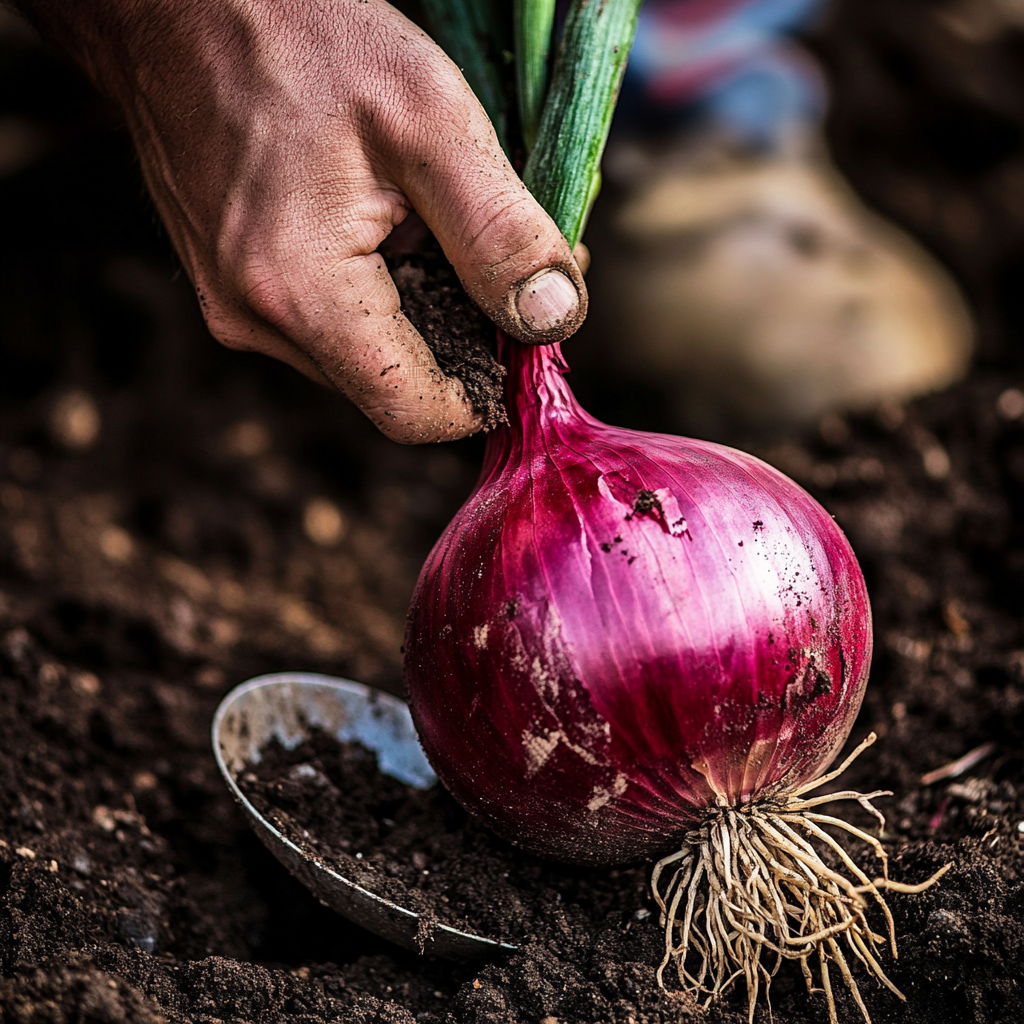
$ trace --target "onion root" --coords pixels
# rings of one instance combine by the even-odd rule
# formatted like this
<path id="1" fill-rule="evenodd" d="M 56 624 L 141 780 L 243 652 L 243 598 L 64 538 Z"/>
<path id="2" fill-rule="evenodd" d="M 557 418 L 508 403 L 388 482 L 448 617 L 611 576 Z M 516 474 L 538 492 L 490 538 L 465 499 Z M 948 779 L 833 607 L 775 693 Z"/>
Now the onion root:
<path id="1" fill-rule="evenodd" d="M 809 993 L 825 992 L 831 1024 L 839 1024 L 829 967 L 834 964 L 867 1024 L 872 1022 L 850 967 L 850 957 L 902 1000 L 906 999 L 885 974 L 873 951 L 887 942 L 868 923 L 867 912 L 873 900 L 884 916 L 893 958 L 897 956 L 894 922 L 882 892 L 920 893 L 932 885 L 950 868 L 948 864 L 917 886 L 889 881 L 886 853 L 878 839 L 842 820 L 815 810 L 820 804 L 854 799 L 885 824 L 871 800 L 891 793 L 880 791 L 867 794 L 845 791 L 807 799 L 806 794 L 837 777 L 876 737 L 872 733 L 839 768 L 779 797 L 733 807 L 710 807 L 701 826 L 688 834 L 682 848 L 656 863 L 650 881 L 665 933 L 665 954 L 656 976 L 664 988 L 664 970 L 674 962 L 681 985 L 707 1006 L 740 979 L 745 980 L 751 1024 L 762 983 L 767 996 L 771 981 L 784 960 L 798 960 Z M 871 880 L 825 826 L 840 829 L 870 845 L 882 866 L 882 876 Z M 845 872 L 829 867 L 816 847 L 828 847 L 845 867 Z"/>

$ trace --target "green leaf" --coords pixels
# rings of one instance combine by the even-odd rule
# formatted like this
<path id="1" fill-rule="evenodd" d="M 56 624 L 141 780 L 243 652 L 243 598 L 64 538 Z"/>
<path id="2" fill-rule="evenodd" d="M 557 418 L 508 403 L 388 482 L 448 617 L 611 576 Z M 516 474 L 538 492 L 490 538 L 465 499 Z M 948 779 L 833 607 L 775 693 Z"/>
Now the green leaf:
<path id="1" fill-rule="evenodd" d="M 520 121 L 523 140 L 527 153 L 531 151 L 535 143 L 543 109 L 549 77 L 549 60 L 555 14 L 555 0 L 514 0 L 514 26 L 516 57 L 516 79 Z"/>
<path id="2" fill-rule="evenodd" d="M 572 246 L 579 240 L 600 187 L 600 163 L 634 34 L 641 0 L 574 0 L 570 6 L 536 142 L 524 169 L 523 180 L 554 220 Z"/>

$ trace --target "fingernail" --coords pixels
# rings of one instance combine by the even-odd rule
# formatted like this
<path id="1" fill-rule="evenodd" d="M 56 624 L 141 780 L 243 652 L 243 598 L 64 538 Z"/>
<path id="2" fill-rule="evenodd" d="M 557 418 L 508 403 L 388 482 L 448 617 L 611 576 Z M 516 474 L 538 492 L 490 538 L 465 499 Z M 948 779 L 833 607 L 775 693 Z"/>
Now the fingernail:
<path id="1" fill-rule="evenodd" d="M 551 331 L 575 316 L 579 307 L 579 297 L 575 287 L 566 275 L 557 270 L 549 268 L 541 271 L 525 283 L 517 297 L 517 309 L 522 320 L 529 329 L 540 333 Z"/>

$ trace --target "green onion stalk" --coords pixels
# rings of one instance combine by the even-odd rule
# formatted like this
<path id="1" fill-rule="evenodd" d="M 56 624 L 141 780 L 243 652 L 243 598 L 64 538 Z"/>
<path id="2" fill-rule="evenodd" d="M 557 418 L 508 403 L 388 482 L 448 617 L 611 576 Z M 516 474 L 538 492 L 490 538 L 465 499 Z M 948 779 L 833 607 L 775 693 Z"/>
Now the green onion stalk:
<path id="1" fill-rule="evenodd" d="M 511 33 L 503 18 L 505 5 L 486 0 L 422 0 L 430 31 L 462 71 L 495 126 L 500 143 L 510 156 L 526 155 L 522 178 L 573 247 L 580 239 L 601 185 L 600 164 L 636 27 L 641 0 L 572 0 L 556 51 L 552 53 L 555 24 L 555 0 L 513 0 Z M 518 133 L 512 132 L 509 95 L 502 69 L 507 61 L 509 37 L 514 40 L 515 90 Z"/>

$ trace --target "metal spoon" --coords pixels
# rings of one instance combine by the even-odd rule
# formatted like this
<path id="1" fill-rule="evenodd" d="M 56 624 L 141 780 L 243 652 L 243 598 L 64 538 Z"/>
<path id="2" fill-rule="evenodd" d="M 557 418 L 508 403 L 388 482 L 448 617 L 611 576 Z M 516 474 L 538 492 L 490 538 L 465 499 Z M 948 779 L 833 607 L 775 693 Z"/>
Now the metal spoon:
<path id="1" fill-rule="evenodd" d="M 379 770 L 411 786 L 428 790 L 437 780 L 419 744 L 407 705 L 397 698 L 356 682 L 310 673 L 276 673 L 255 678 L 233 689 L 219 704 L 211 731 L 216 762 L 234 798 L 241 805 L 262 842 L 322 903 L 370 931 L 410 949 L 421 949 L 417 939 L 420 915 L 355 883 L 291 842 L 257 811 L 241 790 L 236 779 L 248 766 L 258 763 L 265 748 L 275 740 L 287 749 L 294 749 L 316 728 L 342 742 L 356 741 L 376 753 Z M 479 960 L 515 950 L 514 946 L 435 922 L 427 948 L 430 953 L 457 960 Z"/>

